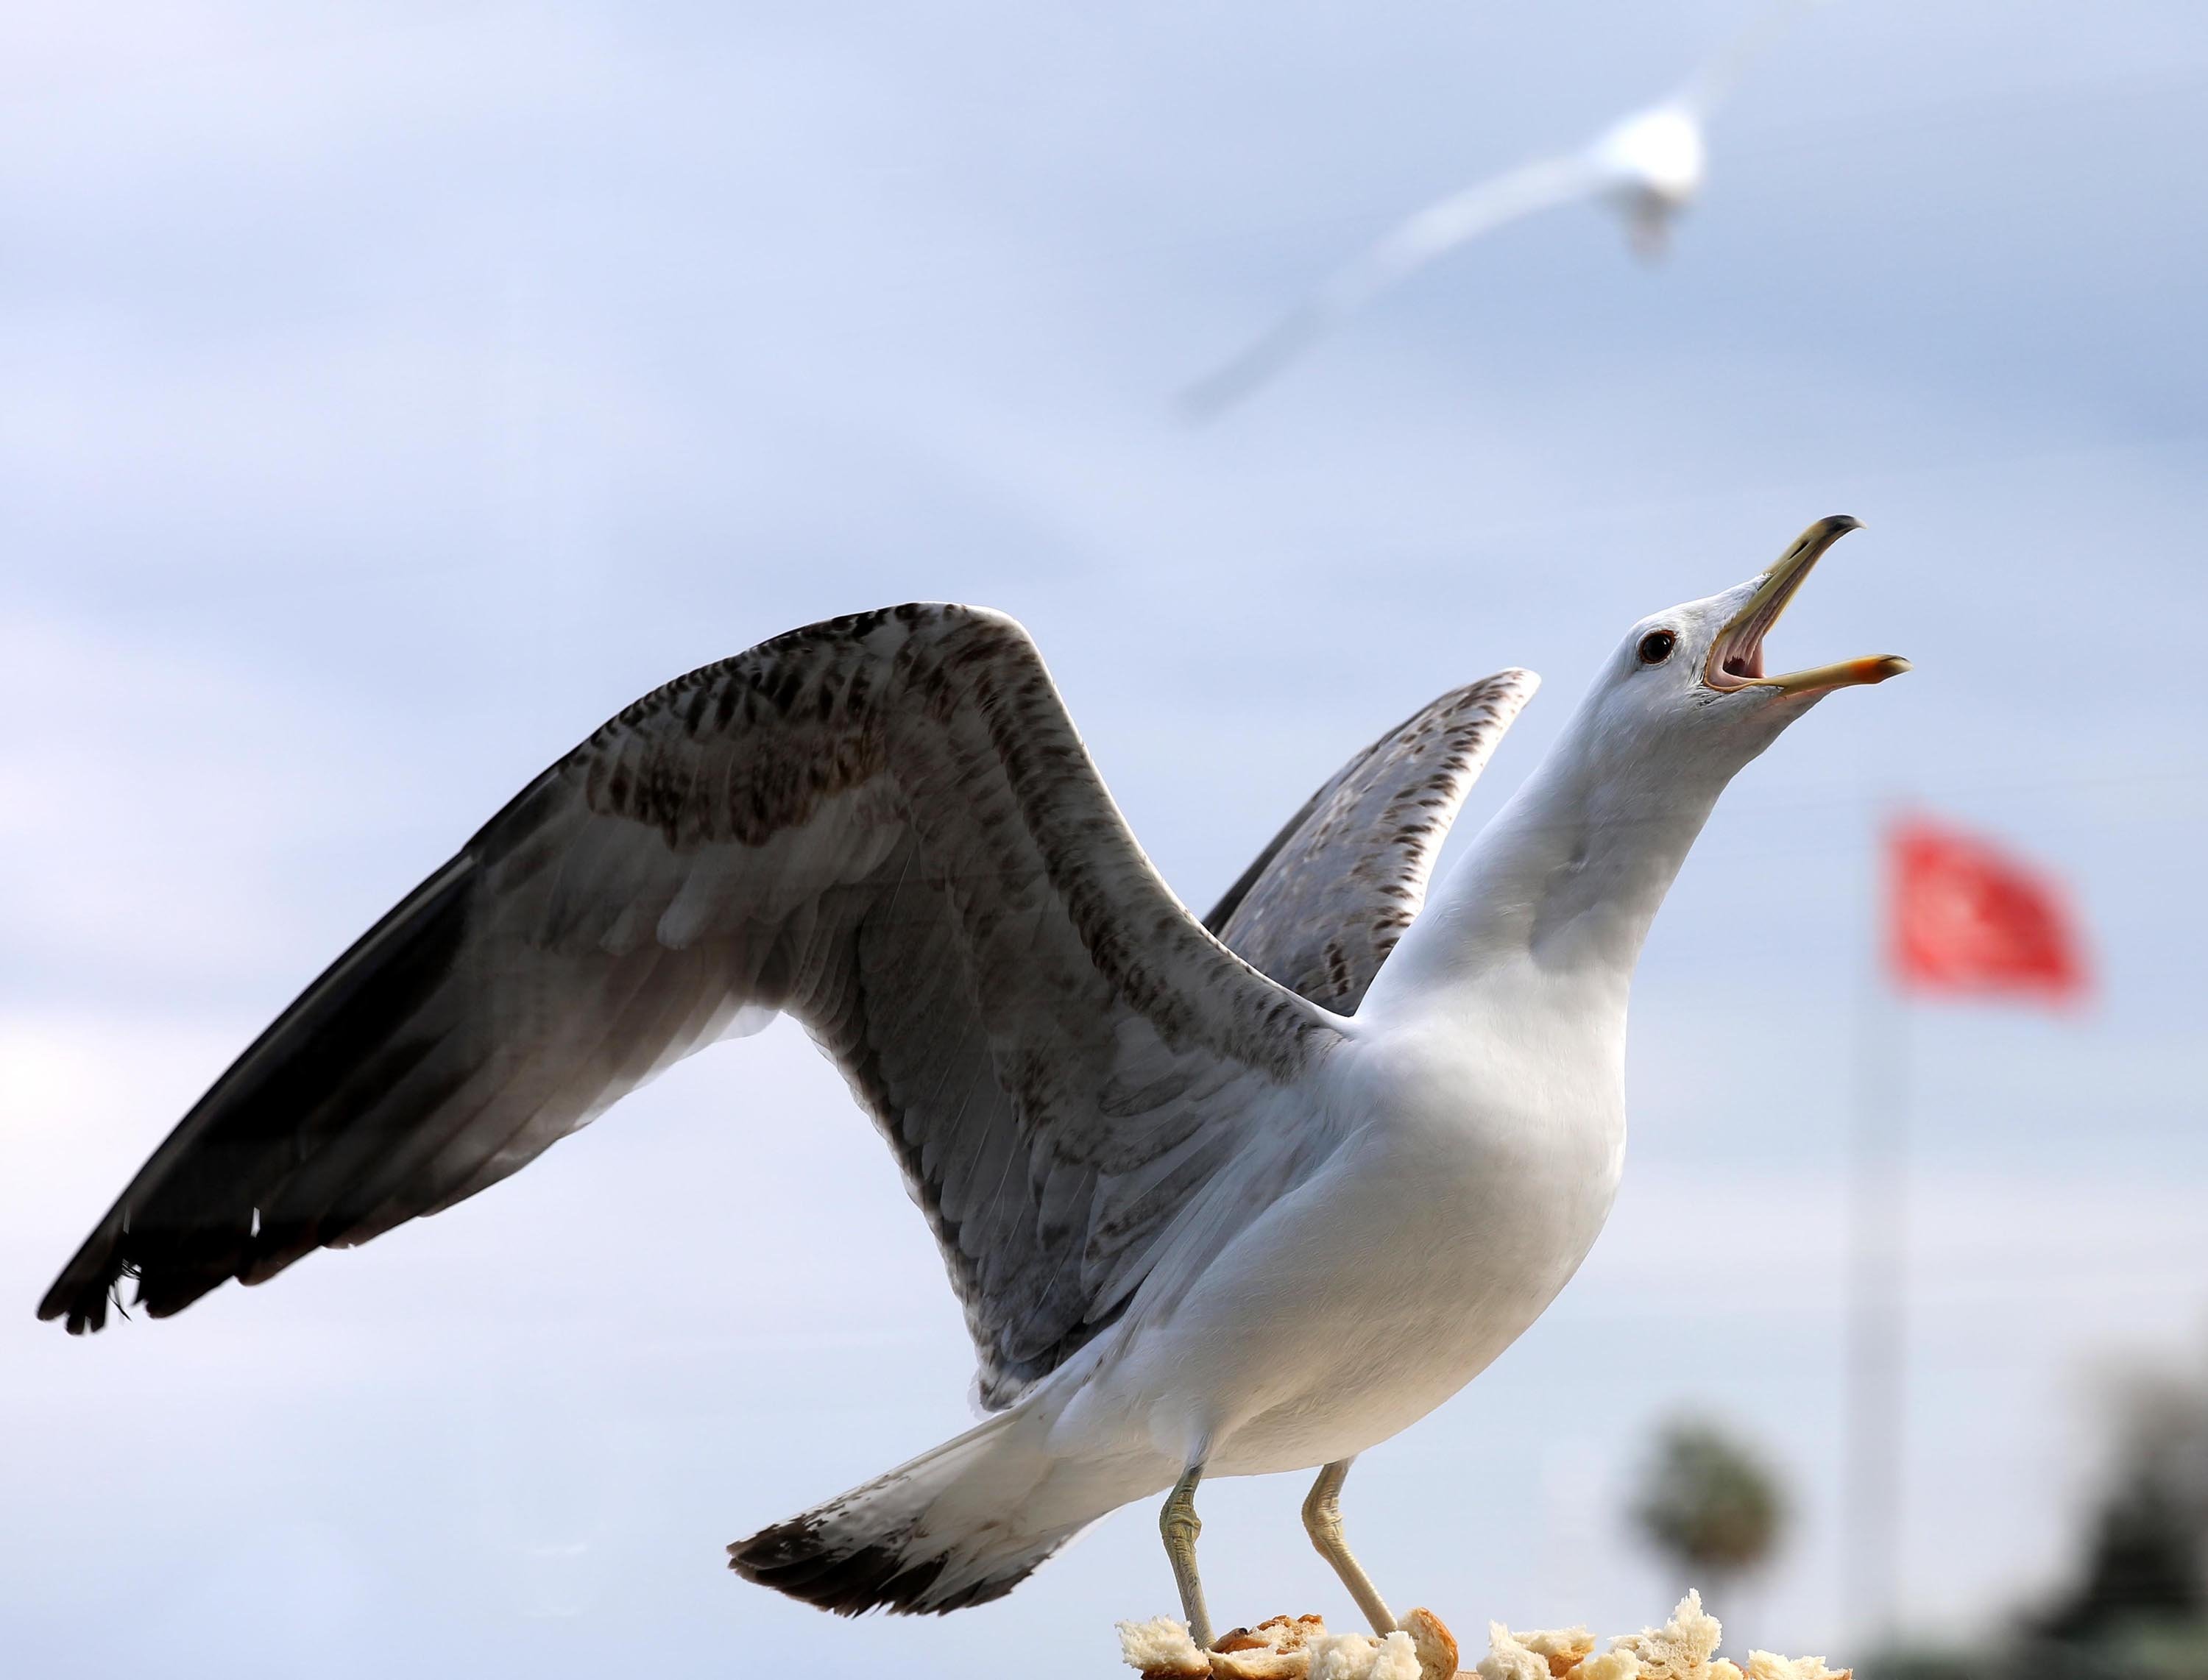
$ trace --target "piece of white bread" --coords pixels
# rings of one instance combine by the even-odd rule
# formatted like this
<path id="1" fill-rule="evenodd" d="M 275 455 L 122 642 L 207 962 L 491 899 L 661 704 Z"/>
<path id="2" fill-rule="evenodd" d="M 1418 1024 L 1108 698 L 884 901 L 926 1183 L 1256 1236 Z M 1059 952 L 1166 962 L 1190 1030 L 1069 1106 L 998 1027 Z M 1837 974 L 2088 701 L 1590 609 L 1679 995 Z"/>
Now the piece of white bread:
<path id="1" fill-rule="evenodd" d="M 1430 1610 L 1416 1606 L 1401 1618 L 1401 1629 L 1408 1635 L 1416 1653 L 1421 1680 L 1455 1680 L 1459 1672 L 1460 1647 L 1452 1632 Z"/>
<path id="2" fill-rule="evenodd" d="M 1459 1653 L 1455 1638 L 1431 1611 L 1413 1610 L 1401 1629 L 1381 1639 L 1358 1633 L 1330 1635 L 1319 1617 L 1276 1617 L 1253 1628 L 1237 1628 L 1219 1640 L 1209 1653 L 1199 1651 L 1181 1623 L 1168 1617 L 1119 1624 L 1124 1659 L 1149 1680 L 1452 1680 Z M 1818 1658 L 1786 1659 L 1764 1651 L 1751 1651 L 1745 1667 L 1716 1655 L 1722 1627 L 1702 1606 L 1698 1593 L 1689 1591 L 1665 1625 L 1617 1637 L 1599 1654 L 1587 1627 L 1515 1632 L 1501 1623 L 1491 1623 L 1491 1652 L 1476 1665 L 1479 1680 L 1851 1680 L 1851 1670 L 1831 1670 Z"/>
<path id="3" fill-rule="evenodd" d="M 1747 1670 L 1715 1654 L 1723 1631 L 1719 1622 L 1703 1609 L 1697 1592 L 1689 1591 L 1665 1626 L 1615 1638 L 1607 1652 L 1593 1653 L 1593 1639 L 1585 1628 L 1515 1633 L 1501 1623 L 1491 1623 L 1491 1653 L 1477 1665 L 1481 1680 L 1851 1680 L 1851 1670 L 1830 1670 L 1816 1657 L 1790 1659 L 1761 1651 L 1750 1652 Z"/>
<path id="4" fill-rule="evenodd" d="M 1253 1629 L 1237 1629 L 1215 1641 L 1210 1658 L 1211 1671 L 1216 1680 L 1306 1680 L 1311 1659 L 1308 1641 L 1314 1635 L 1323 1635 L 1323 1620 L 1315 1616 L 1295 1618 L 1275 1617 Z"/>
<path id="5" fill-rule="evenodd" d="M 1209 1660 L 1196 1647 L 1185 1623 L 1170 1617 L 1160 1617 L 1141 1622 L 1121 1621 L 1117 1625 L 1124 1660 L 1150 1680 L 1160 1680 L 1160 1677 L 1209 1676 L 1212 1671 Z"/>
<path id="6" fill-rule="evenodd" d="M 1677 1606 L 1666 1625 L 1612 1640 L 1611 1650 L 1628 1652 L 1639 1659 L 1638 1680 L 1705 1680 L 1723 1632 L 1719 1622 L 1703 1610 L 1698 1592 L 1690 1589 Z"/>
<path id="7" fill-rule="evenodd" d="M 1589 1655 L 1569 1671 L 1577 1680 L 1635 1680 L 1640 1672 L 1639 1659 L 1629 1652 L 1614 1649 L 1607 1653 Z M 1713 1665 L 1709 1680 L 1738 1680 L 1737 1673 L 1724 1674 Z"/>
<path id="8" fill-rule="evenodd" d="M 1415 1609 L 1406 1620 L 1407 1626 L 1381 1637 L 1355 1633 L 1329 1634 L 1320 1617 L 1275 1617 L 1253 1628 L 1238 1628 L 1216 1641 L 1210 1653 L 1199 1652 L 1182 1623 L 1169 1617 L 1119 1624 L 1123 1659 L 1149 1680 L 1453 1680 L 1459 1653 L 1455 1639 L 1431 1612 Z"/>
<path id="9" fill-rule="evenodd" d="M 1768 1652 L 1751 1650 L 1744 1680 L 1851 1680 L 1852 1670 L 1832 1671 L 1819 1659 L 1811 1656 L 1790 1659 Z"/>
<path id="10" fill-rule="evenodd" d="M 1546 1661 L 1534 1653 L 1503 1623 L 1490 1623 L 1490 1653 L 1478 1663 L 1476 1671 L 1482 1680 L 1551 1680 L 1551 1669 Z"/>
<path id="11" fill-rule="evenodd" d="M 1310 1659 L 1307 1680 L 1420 1680 L 1419 1661 L 1409 1635 L 1397 1629 L 1377 1641 L 1357 1633 L 1315 1635 L 1309 1642 Z"/>
<path id="12" fill-rule="evenodd" d="M 1477 1671 L 1483 1680 L 1555 1680 L 1581 1665 L 1592 1654 L 1596 1640 L 1586 1626 L 1553 1630 L 1537 1630 L 1515 1635 L 1502 1623 L 1490 1623 L 1491 1653 L 1479 1664 Z M 1625 1671 L 1615 1680 L 1629 1680 L 1635 1671 Z M 1587 1680 L 1612 1680 L 1612 1677 L 1595 1674 Z"/>

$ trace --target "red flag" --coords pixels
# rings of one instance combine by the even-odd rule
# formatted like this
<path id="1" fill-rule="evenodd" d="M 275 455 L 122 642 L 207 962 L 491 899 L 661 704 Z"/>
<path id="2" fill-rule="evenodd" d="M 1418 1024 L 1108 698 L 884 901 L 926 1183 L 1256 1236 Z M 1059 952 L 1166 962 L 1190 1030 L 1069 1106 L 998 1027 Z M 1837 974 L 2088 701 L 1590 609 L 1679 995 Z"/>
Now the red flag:
<path id="1" fill-rule="evenodd" d="M 1888 960 L 1892 974 L 1905 989 L 1954 994 L 2025 994 L 2055 1002 L 2074 1000 L 2086 990 L 2087 978 L 2080 939 L 2064 892 L 2053 880 L 1984 841 L 1915 817 L 1895 823 L 1888 831 Z"/>

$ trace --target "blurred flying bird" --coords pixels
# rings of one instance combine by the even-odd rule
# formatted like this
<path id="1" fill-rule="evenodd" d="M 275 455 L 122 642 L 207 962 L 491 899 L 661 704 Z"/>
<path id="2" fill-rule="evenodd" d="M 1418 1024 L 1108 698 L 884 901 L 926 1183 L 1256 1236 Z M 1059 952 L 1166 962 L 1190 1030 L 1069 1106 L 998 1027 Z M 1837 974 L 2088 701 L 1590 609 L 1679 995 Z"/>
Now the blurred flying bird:
<path id="1" fill-rule="evenodd" d="M 1890 657 L 1767 675 L 1764 637 L 1820 556 L 1855 521 L 1821 520 L 1758 579 L 1641 621 L 1618 643 L 1560 741 L 1420 913 L 1435 857 L 1467 789 L 1536 681 L 1509 669 L 1443 696 L 1323 785 L 1204 922 L 1173 896 L 1125 826 L 1026 633 L 987 609 L 922 603 L 817 623 L 682 677 L 632 705 L 534 781 L 303 993 L 163 1141 L 55 1282 L 39 1311 L 78 1333 L 100 1329 L 126 1276 L 153 1317 L 174 1314 L 230 1279 L 261 1284 L 320 1247 L 351 1247 L 496 1184 L 684 1055 L 788 1012 L 831 1055 L 900 1164 L 964 1307 L 987 1422 L 729 1550 L 741 1575 L 833 1611 L 941 1612 L 998 1598 L 1105 1513 L 1170 1488 L 1161 1527 L 1186 1617 L 1200 1644 L 1211 1639 L 1194 1552 L 1200 1478 L 1319 1468 L 1304 1524 L 1378 1631 L 1395 1620 L 1342 1540 L 1337 1497 L 1353 1457 L 1415 1422 L 1479 1373 L 1542 1313 L 1595 1241 L 1622 1172 L 1626 994 L 1644 933 L 1728 780 L 1827 693 L 1907 669 Z M 725 1277 L 699 1293 L 767 1290 L 800 1254 L 746 1252 L 741 1223 L 755 1186 L 731 1185 Z M 819 1185 L 814 1246 L 851 1241 L 843 1197 Z M 1708 930 L 1713 973 L 1725 973 L 1730 929 Z M 693 1288 L 693 1279 L 638 1275 L 638 1292 Z"/>
<path id="2" fill-rule="evenodd" d="M 1191 419 L 1209 419 L 1265 383 L 1329 329 L 1437 257 L 1494 229 L 1547 207 L 1587 198 L 1605 204 L 1622 218 L 1633 248 L 1646 258 L 1659 257 L 1667 245 L 1671 223 L 1694 200 L 1706 178 L 1706 123 L 1754 57 L 1773 40 L 1797 13 L 1827 0 L 1775 0 L 1683 87 L 1661 102 L 1619 119 L 1577 151 L 1539 159 L 1455 193 L 1418 212 L 1327 279 L 1309 298 L 1237 357 L 1184 392 L 1180 406 Z"/>

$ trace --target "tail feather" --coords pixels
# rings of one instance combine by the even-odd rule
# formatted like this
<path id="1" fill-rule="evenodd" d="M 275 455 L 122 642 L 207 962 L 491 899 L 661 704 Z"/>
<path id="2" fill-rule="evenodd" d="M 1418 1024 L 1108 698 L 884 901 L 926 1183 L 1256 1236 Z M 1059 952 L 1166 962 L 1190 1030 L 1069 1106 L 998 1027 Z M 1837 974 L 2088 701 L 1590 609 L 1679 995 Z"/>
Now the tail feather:
<path id="1" fill-rule="evenodd" d="M 1065 1498 L 1072 1488 L 1050 1485 L 1059 1467 L 1041 1449 L 1045 1428 L 1041 1419 L 1016 1408 L 847 1493 L 729 1546 L 729 1567 L 744 1578 L 837 1614 L 852 1617 L 876 1608 L 899 1614 L 940 1614 L 1001 1598 L 1119 1499 Z"/>

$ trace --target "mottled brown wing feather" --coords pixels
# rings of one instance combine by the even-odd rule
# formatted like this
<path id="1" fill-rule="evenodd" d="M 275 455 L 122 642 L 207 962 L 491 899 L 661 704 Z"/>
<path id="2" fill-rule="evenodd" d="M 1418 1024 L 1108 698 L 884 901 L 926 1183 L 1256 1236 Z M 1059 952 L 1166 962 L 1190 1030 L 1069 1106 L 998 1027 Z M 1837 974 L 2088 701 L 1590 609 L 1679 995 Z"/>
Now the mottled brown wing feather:
<path id="1" fill-rule="evenodd" d="M 1383 963 L 1421 908 L 1436 856 L 1469 789 L 1504 731 L 1539 685 L 1533 673 L 1510 669 L 1443 695 L 1355 755 L 1295 813 L 1205 919 L 1205 925 L 1230 948 L 1285 987 L 1336 1014 L 1353 1015 Z"/>
<path id="2" fill-rule="evenodd" d="M 1295 1079 L 1337 1024 L 1220 946 L 1165 887 L 1124 825 L 1024 631 L 985 609 L 918 604 L 810 627 L 684 677 L 631 705 L 537 780 L 315 982 L 220 1079 L 158 1149 L 51 1288 L 39 1311 L 79 1331 L 99 1328 L 120 1276 L 155 1317 L 174 1312 L 230 1277 L 258 1283 L 317 1247 L 351 1245 L 492 1185 L 692 1049 L 789 1011 L 828 1049 L 892 1148 L 940 1243 L 980 1353 L 983 1397 L 1001 1404 L 1112 1320 L 1145 1273 L 1151 1245 L 1188 1197 L 1233 1156 L 1253 1103 Z"/>

